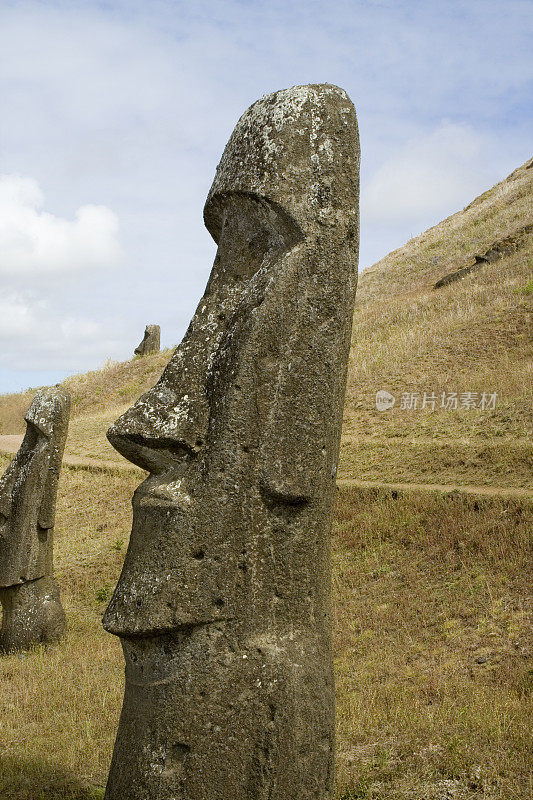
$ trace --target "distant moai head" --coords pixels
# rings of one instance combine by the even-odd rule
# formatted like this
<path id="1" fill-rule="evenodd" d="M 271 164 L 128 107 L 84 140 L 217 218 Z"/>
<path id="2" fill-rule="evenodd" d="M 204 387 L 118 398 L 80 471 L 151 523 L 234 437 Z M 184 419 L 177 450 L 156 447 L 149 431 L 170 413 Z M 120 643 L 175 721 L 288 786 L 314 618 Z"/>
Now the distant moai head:
<path id="1" fill-rule="evenodd" d="M 70 409 L 70 395 L 59 386 L 38 391 L 25 416 L 26 434 L 19 450 L 0 481 L 0 587 L 8 587 L 40 578 L 51 572 L 52 544 L 50 533 L 54 526 L 57 489 L 63 453 L 67 434 Z"/>
<path id="2" fill-rule="evenodd" d="M 359 147 L 355 109 L 344 91 L 332 85 L 309 85 L 277 92 L 254 103 L 240 119 L 226 147 L 204 209 L 205 224 L 219 247 L 208 284 L 185 336 L 157 383 L 109 429 L 108 438 L 118 451 L 151 474 L 135 492 L 133 528 L 123 570 L 103 622 L 107 630 L 122 637 L 126 661 L 126 693 L 106 798 L 205 798 L 322 800 L 331 788 L 333 748 L 333 687 L 330 646 L 330 593 L 329 538 L 357 273 Z M 266 729 L 277 737 L 277 764 L 260 769 L 258 762 Z M 260 785 L 269 770 L 277 788 L 269 793 Z M 240 730 L 240 743 L 231 743 Z"/>
<path id="3" fill-rule="evenodd" d="M 146 355 L 152 353 L 159 352 L 160 348 L 160 325 L 147 325 L 145 331 L 143 339 L 134 351 L 134 355 Z"/>

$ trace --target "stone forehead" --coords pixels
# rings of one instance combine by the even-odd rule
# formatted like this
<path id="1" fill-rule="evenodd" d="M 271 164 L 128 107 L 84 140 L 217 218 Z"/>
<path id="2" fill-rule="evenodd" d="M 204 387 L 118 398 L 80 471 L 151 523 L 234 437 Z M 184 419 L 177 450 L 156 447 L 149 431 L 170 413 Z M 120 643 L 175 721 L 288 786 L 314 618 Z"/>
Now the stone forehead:
<path id="1" fill-rule="evenodd" d="M 58 386 L 38 390 L 25 416 L 26 421 L 36 426 L 45 436 L 50 437 L 54 434 L 54 430 L 58 422 L 62 422 L 67 418 L 70 407 L 70 396 L 65 390 Z"/>
<path id="2" fill-rule="evenodd" d="M 357 186 L 354 180 L 359 164 L 357 121 L 354 107 L 344 89 L 328 84 L 291 87 L 265 96 L 251 106 L 240 118 L 226 146 L 205 205 L 204 218 L 207 227 L 217 242 L 219 236 L 224 203 L 231 193 L 244 193 L 269 200 L 290 212 L 300 223 L 305 225 L 322 214 L 321 209 L 342 207 L 355 210 L 357 203 Z"/>

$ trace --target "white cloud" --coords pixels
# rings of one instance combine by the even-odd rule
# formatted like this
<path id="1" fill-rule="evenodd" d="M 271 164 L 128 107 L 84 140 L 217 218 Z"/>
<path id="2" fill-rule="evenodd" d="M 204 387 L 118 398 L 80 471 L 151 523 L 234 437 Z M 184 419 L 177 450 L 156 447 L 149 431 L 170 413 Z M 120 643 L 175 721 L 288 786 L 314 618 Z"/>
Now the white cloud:
<path id="1" fill-rule="evenodd" d="M 47 369 L 78 371 L 80 360 L 87 363 L 100 364 L 108 358 L 116 358 L 122 346 L 121 336 L 123 331 L 107 323 L 103 324 L 81 316 L 57 314 L 52 304 L 46 301 L 36 300 L 17 292 L 0 294 L 0 339 L 2 343 L 0 354 L 0 366 L 12 369 L 21 369 L 21 353 L 24 353 L 24 368 L 38 370 L 45 365 Z"/>
<path id="2" fill-rule="evenodd" d="M 386 224 L 409 223 L 416 226 L 422 221 L 431 224 L 431 220 L 460 209 L 463 204 L 470 201 L 480 189 L 488 187 L 490 183 L 486 175 L 483 156 L 486 146 L 485 140 L 469 125 L 444 121 L 432 131 L 410 141 L 384 161 L 374 174 L 362 195 L 362 214 L 367 224 Z"/>
<path id="3" fill-rule="evenodd" d="M 35 322 L 34 314 L 32 310 L 22 297 L 14 293 L 0 296 L 0 336 L 4 343 L 13 337 L 23 336 L 30 332 L 34 326 Z"/>
<path id="4" fill-rule="evenodd" d="M 0 276 L 31 276 L 70 272 L 117 265 L 121 257 L 121 249 L 117 239 L 118 219 L 112 211 L 103 205 L 83 205 L 77 211 L 73 221 L 61 218 L 43 210 L 44 196 L 37 182 L 31 178 L 14 175 L 1 175 L 0 180 Z"/>
<path id="5" fill-rule="evenodd" d="M 0 286 L 19 293 L 0 309 L 19 336 L 0 337 L 0 392 L 14 369 L 90 369 L 108 357 L 129 358 L 147 322 L 160 322 L 165 346 L 180 340 L 205 285 L 215 247 L 202 224 L 202 207 L 225 143 L 241 112 L 262 93 L 299 83 L 329 81 L 345 87 L 356 105 L 361 129 L 363 206 L 361 233 L 361 263 L 364 267 L 466 203 L 529 157 L 527 88 L 531 73 L 529 0 L 459 0 L 446 4 L 381 0 L 331 0 L 328 4 L 305 0 L 257 2 L 238 0 L 110 0 L 26 0 L 0 3 L 1 97 L 0 146 L 3 172 L 34 177 L 11 185 L 13 207 L 26 223 L 9 231 L 9 264 L 3 252 L 0 258 Z M 109 244 L 118 240 L 111 208 L 119 216 L 124 269 L 113 269 Z M 13 269 L 15 255 L 27 266 Z M 498 42 L 487 57 L 487 42 Z"/>

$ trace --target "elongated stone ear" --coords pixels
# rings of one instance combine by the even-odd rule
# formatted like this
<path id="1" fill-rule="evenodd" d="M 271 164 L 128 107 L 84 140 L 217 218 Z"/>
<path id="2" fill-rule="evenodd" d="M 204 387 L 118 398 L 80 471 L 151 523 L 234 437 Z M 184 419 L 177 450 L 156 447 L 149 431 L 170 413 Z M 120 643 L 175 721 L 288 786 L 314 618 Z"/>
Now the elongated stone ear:
<path id="1" fill-rule="evenodd" d="M 330 242 L 329 257 L 320 258 L 320 244 L 310 237 L 299 250 L 288 254 L 285 267 L 287 282 L 278 304 L 285 304 L 287 329 L 284 336 L 286 354 L 280 353 L 278 370 L 261 446 L 261 486 L 263 498 L 268 503 L 285 502 L 291 505 L 305 504 L 335 480 L 340 432 L 338 420 L 341 415 L 344 397 L 347 353 L 349 349 L 353 296 L 357 279 L 357 262 L 349 234 L 335 244 Z M 344 264 L 344 274 L 336 268 L 336 262 Z M 287 300 L 288 293 L 296 299 Z"/>
<path id="2" fill-rule="evenodd" d="M 292 333 L 297 344 L 292 351 L 290 361 L 284 360 L 280 363 L 273 403 L 264 434 L 261 450 L 262 493 L 267 503 L 283 501 L 291 505 L 302 505 L 310 501 L 315 493 L 320 490 L 322 471 L 326 469 L 329 454 L 326 449 L 326 443 L 330 437 L 329 428 L 333 409 L 323 405 L 320 385 L 328 386 L 328 378 L 325 374 L 324 359 L 327 354 L 328 332 L 322 328 L 313 332 L 308 331 L 308 321 L 303 317 L 296 324 Z M 304 333 L 300 328 L 307 328 Z"/>

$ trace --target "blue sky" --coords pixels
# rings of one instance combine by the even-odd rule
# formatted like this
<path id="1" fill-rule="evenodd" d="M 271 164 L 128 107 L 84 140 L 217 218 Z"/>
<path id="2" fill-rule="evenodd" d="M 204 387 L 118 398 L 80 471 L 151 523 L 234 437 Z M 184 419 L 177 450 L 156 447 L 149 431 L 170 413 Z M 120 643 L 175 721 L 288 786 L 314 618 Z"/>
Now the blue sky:
<path id="1" fill-rule="evenodd" d="M 299 83 L 332 82 L 346 89 L 357 108 L 361 137 L 361 268 L 368 266 L 405 241 L 460 208 L 526 160 L 531 154 L 532 17 L 530 0 L 451 0 L 447 2 L 374 0 L 284 1 L 268 0 L 110 0 L 106 2 L 13 2 L 2 0 L 0 18 L 0 393 L 61 380 L 64 376 L 130 357 L 148 322 L 161 323 L 163 346 L 175 345 L 183 335 L 211 269 L 215 248 L 202 222 L 203 204 L 228 136 L 242 111 L 262 94 Z"/>

